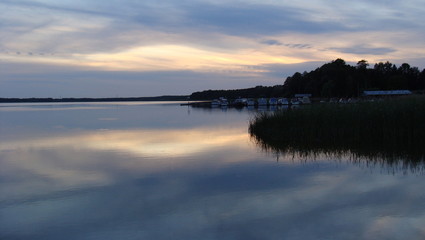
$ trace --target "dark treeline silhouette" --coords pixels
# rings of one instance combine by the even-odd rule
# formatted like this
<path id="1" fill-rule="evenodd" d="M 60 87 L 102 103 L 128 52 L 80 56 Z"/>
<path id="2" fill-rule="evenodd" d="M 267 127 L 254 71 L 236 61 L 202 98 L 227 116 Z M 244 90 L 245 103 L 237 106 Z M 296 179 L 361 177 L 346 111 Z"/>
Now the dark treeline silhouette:
<path id="1" fill-rule="evenodd" d="M 421 71 L 416 67 L 412 67 L 407 63 L 403 63 L 399 67 L 389 62 L 381 62 L 377 63 L 371 68 L 366 60 L 361 60 L 354 66 L 349 65 L 342 59 L 337 59 L 311 71 L 301 73 L 297 72 L 291 76 L 286 78 L 283 85 L 267 86 L 257 86 L 252 88 L 228 90 L 207 90 L 199 92 L 195 92 L 190 95 L 190 100 L 209 100 L 221 97 L 225 97 L 231 99 L 235 99 L 239 97 L 250 98 L 269 97 L 292 97 L 296 94 L 308 93 L 316 98 L 347 97 L 357 97 L 361 95 L 364 90 L 400 90 L 423 91 L 425 88 L 425 68 Z M 24 98 L 0 98 L 0 102 L 84 102 L 107 101 L 171 101 L 186 100 L 187 96 L 161 96 L 157 97 L 111 98 Z"/>
<path id="2" fill-rule="evenodd" d="M 337 59 L 320 67 L 313 71 L 301 73 L 297 72 L 292 76 L 287 78 L 283 87 L 283 92 L 285 96 L 290 96 L 297 93 L 310 93 L 314 97 L 359 97 L 364 90 L 394 90 L 405 89 L 415 91 L 425 89 L 425 69 L 421 71 L 416 67 L 411 67 L 409 64 L 405 63 L 398 67 L 394 64 L 387 62 L 376 63 L 373 68 L 368 68 L 369 64 L 366 60 L 359 61 L 356 66 L 351 66 L 341 59 Z"/>
<path id="3" fill-rule="evenodd" d="M 159 96 L 155 97 L 138 97 L 116 98 L 0 98 L 0 102 L 6 103 L 33 102 L 113 102 L 136 101 L 182 101 L 187 100 L 188 96 Z"/>
<path id="4" fill-rule="evenodd" d="M 207 90 L 200 92 L 195 92 L 191 94 L 190 99 L 193 100 L 208 100 L 215 99 L 221 97 L 225 97 L 231 99 L 235 99 L 239 97 L 250 98 L 268 97 L 267 98 L 273 97 L 277 97 L 282 95 L 283 85 L 277 85 L 275 86 L 268 87 L 264 86 L 258 86 L 251 88 L 242 89 L 228 90 Z"/>
<path id="5" fill-rule="evenodd" d="M 312 71 L 301 73 L 297 72 L 291 76 L 286 78 L 283 85 L 278 85 L 270 87 L 258 86 L 253 88 L 230 90 L 209 90 L 200 92 L 196 92 L 191 95 L 191 100 L 207 100 L 222 97 L 232 98 L 243 97 L 249 98 L 268 97 L 292 97 L 296 94 L 305 93 L 312 94 L 313 97 L 321 98 L 342 97 L 357 97 L 361 95 L 364 90 L 407 90 L 416 91 L 425 89 L 425 69 L 421 71 L 416 67 L 411 67 L 407 62 L 398 67 L 390 62 L 381 62 L 377 63 L 371 68 L 366 60 L 361 60 L 354 66 L 349 65 L 342 59 L 337 59 Z"/>

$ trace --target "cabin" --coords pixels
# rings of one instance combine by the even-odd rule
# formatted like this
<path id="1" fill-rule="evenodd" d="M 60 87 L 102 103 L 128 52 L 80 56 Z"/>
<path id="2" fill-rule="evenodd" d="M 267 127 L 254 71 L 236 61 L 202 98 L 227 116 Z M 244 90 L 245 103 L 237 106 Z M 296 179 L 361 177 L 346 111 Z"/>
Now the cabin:
<path id="1" fill-rule="evenodd" d="M 368 98 L 379 98 L 390 97 L 401 96 L 410 95 L 413 93 L 409 90 L 380 90 L 376 91 L 363 91 L 363 97 Z"/>
<path id="2" fill-rule="evenodd" d="M 311 98 L 312 96 L 312 94 L 295 94 L 295 96 L 293 97 L 298 98 L 302 98 L 306 97 Z"/>

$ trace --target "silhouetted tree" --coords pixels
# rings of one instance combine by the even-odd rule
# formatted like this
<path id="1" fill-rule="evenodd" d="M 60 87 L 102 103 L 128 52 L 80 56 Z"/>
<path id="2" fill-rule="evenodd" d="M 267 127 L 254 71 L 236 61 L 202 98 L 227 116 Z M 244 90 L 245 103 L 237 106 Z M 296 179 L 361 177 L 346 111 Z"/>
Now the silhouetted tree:
<path id="1" fill-rule="evenodd" d="M 368 62 L 365 60 L 362 60 L 358 61 L 357 65 L 357 69 L 364 70 L 369 66 Z"/>
<path id="2" fill-rule="evenodd" d="M 355 97 L 360 95 L 363 90 L 390 90 L 399 89 L 420 90 L 424 91 L 425 87 L 425 68 L 422 72 L 416 67 L 411 67 L 408 63 L 404 63 L 399 67 L 389 62 L 381 62 L 374 64 L 373 68 L 369 68 L 369 63 L 365 60 L 358 61 L 356 66 L 350 66 L 342 59 L 338 58 L 312 71 L 303 73 L 297 72 L 286 78 L 283 85 L 278 85 L 271 87 L 258 86 L 254 88 L 231 90 L 211 90 L 193 93 L 190 99 L 211 99 L 221 97 L 235 98 L 239 97 L 250 97 L 254 98 L 263 97 L 292 97 L 298 93 L 309 93 L 316 97 Z"/>

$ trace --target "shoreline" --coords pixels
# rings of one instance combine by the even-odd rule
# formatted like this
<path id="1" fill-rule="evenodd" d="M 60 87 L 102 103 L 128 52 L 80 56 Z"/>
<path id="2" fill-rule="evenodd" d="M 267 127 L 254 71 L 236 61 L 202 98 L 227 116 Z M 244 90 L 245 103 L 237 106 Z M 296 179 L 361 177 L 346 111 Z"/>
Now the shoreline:
<path id="1" fill-rule="evenodd" d="M 64 102 L 120 102 L 143 101 L 187 101 L 188 96 L 185 95 L 181 96 L 178 95 L 176 96 L 169 95 L 171 96 L 142 97 L 134 97 L 112 98 L 0 98 L 0 103 L 43 103 Z"/>

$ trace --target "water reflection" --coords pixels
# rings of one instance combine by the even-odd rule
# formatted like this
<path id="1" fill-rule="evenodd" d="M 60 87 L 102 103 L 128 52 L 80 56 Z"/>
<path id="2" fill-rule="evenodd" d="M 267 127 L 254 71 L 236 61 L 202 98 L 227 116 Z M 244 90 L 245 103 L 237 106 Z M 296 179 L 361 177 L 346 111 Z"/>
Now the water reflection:
<path id="1" fill-rule="evenodd" d="M 167 130 L 161 129 L 107 130 L 95 131 L 88 131 L 60 136 L 3 142 L 0 146 L 0 156 L 2 168 L 1 177 L 5 179 L 14 179 L 15 184 L 8 184 L 14 191 L 4 187 L 0 191 L 0 198 L 8 198 L 22 194 L 30 195 L 45 188 L 56 190 L 54 186 L 58 186 L 58 189 L 78 188 L 79 186 L 100 185 L 109 184 L 123 177 L 121 173 L 126 172 L 127 176 L 131 175 L 142 176 L 164 172 L 202 168 L 209 168 L 214 169 L 238 162 L 253 161 L 249 156 L 250 148 L 246 131 L 242 129 L 222 129 L 199 127 L 201 128 Z M 123 159 L 121 162 L 116 159 Z"/>
<path id="2" fill-rule="evenodd" d="M 103 239 L 368 239 L 424 239 L 423 223 L 425 219 L 425 188 L 421 176 L 378 174 L 371 174 L 349 164 L 335 164 L 324 157 L 316 156 L 321 161 L 302 163 L 296 156 L 277 163 L 258 149 L 247 132 L 249 114 L 230 109 L 223 111 L 192 110 L 189 117 L 184 106 L 151 106 L 145 107 L 109 107 L 87 111 L 83 109 L 38 112 L 34 111 L 12 111 L 0 118 L 1 135 L 0 144 L 0 239 Z"/>
<path id="3" fill-rule="evenodd" d="M 246 141 L 247 132 L 236 129 L 197 128 L 195 129 L 165 129 L 144 129 L 122 130 L 116 130 L 86 131 L 80 134 L 72 134 L 68 136 L 52 137 L 6 142 L 0 146 L 0 151 L 6 151 L 28 149 L 58 148 L 63 147 L 78 149 L 100 150 L 131 153 L 140 157 L 171 157 L 190 156 L 197 153 L 207 151 L 211 148 L 221 147 L 232 144 L 240 145 Z"/>
<path id="4" fill-rule="evenodd" d="M 266 152 L 271 153 L 275 156 L 277 160 L 282 159 L 287 161 L 290 159 L 304 162 L 313 161 L 320 159 L 335 159 L 339 161 L 347 161 L 358 166 L 369 168 L 379 168 L 393 173 L 400 172 L 405 174 L 409 173 L 419 173 L 423 174 L 425 169 L 425 150 L 421 142 L 398 144 L 397 146 L 384 144 L 379 142 L 371 142 L 366 140 L 361 143 L 354 144 L 350 141 L 328 143 L 330 142 L 321 142 L 306 140 L 301 142 L 288 139 L 281 139 L 277 140 L 267 139 L 263 139 L 255 134 L 251 133 L 251 137 L 258 146 Z"/>

